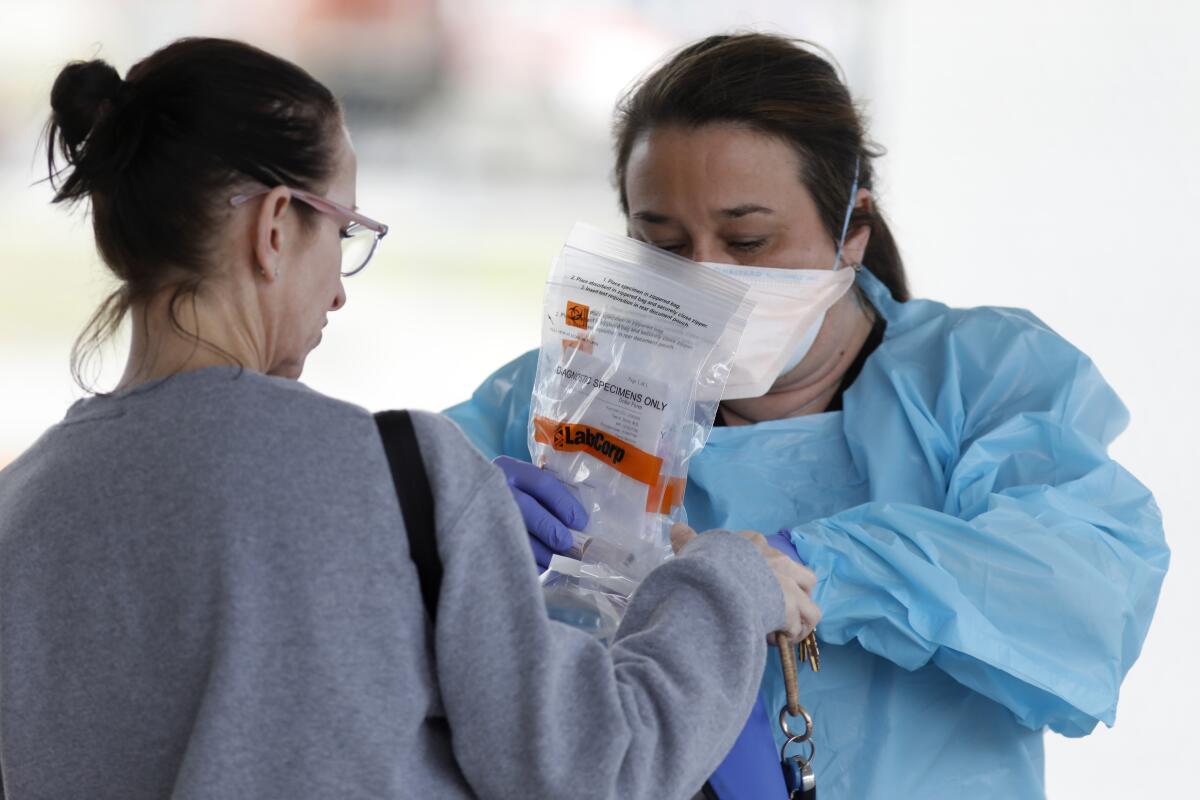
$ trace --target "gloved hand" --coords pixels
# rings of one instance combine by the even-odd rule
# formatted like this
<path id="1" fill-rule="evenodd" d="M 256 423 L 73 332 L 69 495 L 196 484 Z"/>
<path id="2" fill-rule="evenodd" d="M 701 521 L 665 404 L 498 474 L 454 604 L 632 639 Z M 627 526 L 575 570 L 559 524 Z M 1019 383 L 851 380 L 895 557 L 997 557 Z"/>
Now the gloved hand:
<path id="1" fill-rule="evenodd" d="M 775 534 L 766 537 L 767 542 L 775 549 L 801 564 L 807 566 L 807 561 L 799 556 L 792 541 L 790 531 L 783 529 Z"/>
<path id="2" fill-rule="evenodd" d="M 553 555 L 563 553 L 573 545 L 573 539 L 567 527 L 582 531 L 588 523 L 588 515 L 580 503 L 557 478 L 532 464 L 502 455 L 492 462 L 502 470 L 523 518 L 535 559 L 541 570 L 547 568 Z"/>

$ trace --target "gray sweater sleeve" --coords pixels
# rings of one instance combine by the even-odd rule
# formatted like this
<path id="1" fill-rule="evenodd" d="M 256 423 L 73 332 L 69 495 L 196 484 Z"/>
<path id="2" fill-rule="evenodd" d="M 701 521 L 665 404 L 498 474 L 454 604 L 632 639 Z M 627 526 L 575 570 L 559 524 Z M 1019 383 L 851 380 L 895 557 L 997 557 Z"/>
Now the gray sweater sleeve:
<path id="1" fill-rule="evenodd" d="M 435 496 L 438 546 L 444 569 L 435 635 L 438 678 L 456 758 L 473 790 L 481 797 L 682 798 L 694 795 L 734 742 L 753 704 L 766 658 L 766 635 L 784 624 L 784 599 L 764 559 L 749 542 L 726 532 L 700 536 L 677 558 L 656 569 L 637 591 L 610 651 L 582 632 L 548 619 L 522 522 L 502 473 L 475 451 L 446 419 L 421 413 L 415 420 Z"/>

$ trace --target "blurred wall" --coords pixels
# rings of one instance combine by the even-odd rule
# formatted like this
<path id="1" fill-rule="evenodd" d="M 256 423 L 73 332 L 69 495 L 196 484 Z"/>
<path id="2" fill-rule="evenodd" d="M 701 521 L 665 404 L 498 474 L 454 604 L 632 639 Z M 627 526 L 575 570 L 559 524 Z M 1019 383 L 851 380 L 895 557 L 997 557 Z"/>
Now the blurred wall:
<path id="1" fill-rule="evenodd" d="M 5 277 L 0 295 L 0 466 L 21 452 L 81 394 L 67 375 L 69 344 L 109 285 L 93 252 L 86 215 L 48 206 L 43 154 L 34 152 L 52 80 L 64 61 L 98 55 L 123 70 L 152 49 L 184 34 L 234 35 L 300 61 L 344 97 L 360 160 L 359 201 L 365 212 L 393 226 L 376 263 L 347 283 L 349 306 L 331 319 L 322 348 L 311 357 L 304 381 L 322 391 L 374 408 L 405 406 L 440 408 L 466 396 L 489 371 L 537 342 L 541 287 L 549 262 L 575 219 L 623 230 L 609 178 L 608 114 L 621 89 L 671 48 L 710 32 L 746 27 L 795 34 L 823 44 L 836 55 L 889 153 L 879 164 L 881 205 L 891 215 L 917 294 L 959 305 L 992 304 L 1028 307 L 1091 355 L 1131 408 L 1133 424 L 1113 449 L 1123 463 L 1155 490 L 1165 514 L 1174 561 L 1145 653 L 1127 680 L 1116 727 L 1078 741 L 1047 737 L 1047 783 L 1051 798 L 1185 796 L 1192 717 L 1200 713 L 1200 692 L 1188 669 L 1200 646 L 1190 614 L 1200 606 L 1196 508 L 1190 496 L 1200 438 L 1193 409 L 1200 375 L 1187 326 L 1200 295 L 1192 236 L 1200 207 L 1199 12 L 1193 3 L 898 0 L 720 3 L 364 0 L 136 3 L 120 0 L 25 2 L 0 2 L 0 266 Z M 119 342 L 98 382 L 109 386 L 122 367 Z"/>

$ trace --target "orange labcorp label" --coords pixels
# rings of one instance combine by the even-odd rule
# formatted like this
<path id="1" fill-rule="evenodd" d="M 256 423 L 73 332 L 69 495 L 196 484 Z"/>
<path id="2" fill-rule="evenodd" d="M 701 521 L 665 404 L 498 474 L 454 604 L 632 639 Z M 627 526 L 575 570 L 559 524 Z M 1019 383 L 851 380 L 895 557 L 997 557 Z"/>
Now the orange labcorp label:
<path id="1" fill-rule="evenodd" d="M 649 489 L 647 501 L 646 511 L 651 513 L 668 514 L 677 506 L 682 503 L 686 482 L 686 478 L 674 477 L 663 475 L 657 485 Z"/>
<path id="2" fill-rule="evenodd" d="M 647 486 L 646 512 L 667 514 L 682 501 L 686 479 L 664 475 L 662 459 L 647 452 L 604 430 L 583 424 L 560 422 L 539 415 L 533 419 L 535 440 L 561 452 L 585 452 L 631 478 Z"/>
<path id="3" fill-rule="evenodd" d="M 643 450 L 604 430 L 583 424 L 560 422 L 539 416 L 534 418 L 535 441 L 548 445 L 560 452 L 586 452 L 631 478 L 653 488 L 658 484 L 662 467 L 662 459 Z"/>

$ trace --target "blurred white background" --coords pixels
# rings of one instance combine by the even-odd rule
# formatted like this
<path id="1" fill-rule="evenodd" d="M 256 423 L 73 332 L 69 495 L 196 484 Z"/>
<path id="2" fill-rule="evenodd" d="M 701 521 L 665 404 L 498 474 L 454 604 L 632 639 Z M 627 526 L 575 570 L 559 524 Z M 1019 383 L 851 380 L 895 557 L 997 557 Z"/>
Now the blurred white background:
<path id="1" fill-rule="evenodd" d="M 108 287 L 84 214 L 50 206 L 38 136 L 47 114 L 49 86 L 65 61 L 102 56 L 121 70 L 179 35 L 202 34 L 240 37 L 299 62 L 343 96 L 360 155 L 359 206 L 393 227 L 375 263 L 348 283 L 349 305 L 334 318 L 304 377 L 316 389 L 375 409 L 402 406 L 441 408 L 465 397 L 489 371 L 537 343 L 541 287 L 548 265 L 575 219 L 623 230 L 611 184 L 608 130 L 611 107 L 621 89 L 669 50 L 708 33 L 748 28 L 802 36 L 835 53 L 888 155 L 879 162 L 881 206 L 891 215 L 916 294 L 958 305 L 1012 305 L 1030 308 L 1092 357 L 1132 410 L 1133 424 L 1113 449 L 1117 457 L 1156 492 L 1165 515 L 1174 559 L 1144 654 L 1126 681 L 1116 727 L 1080 740 L 1047 737 L 1047 785 L 1050 798 L 1191 797 L 1200 685 L 1191 668 L 1200 654 L 1196 482 L 1200 432 L 1194 412 L 1200 375 L 1190 323 L 1200 299 L 1194 236 L 1200 203 L 1200 5 L 1188 2 L 783 0 L 750 2 L 463 0 L 156 0 L 0 0 L 0 466 L 15 458 L 83 392 L 68 377 L 70 343 Z M 97 384 L 107 389 L 122 366 L 118 344 Z"/>

